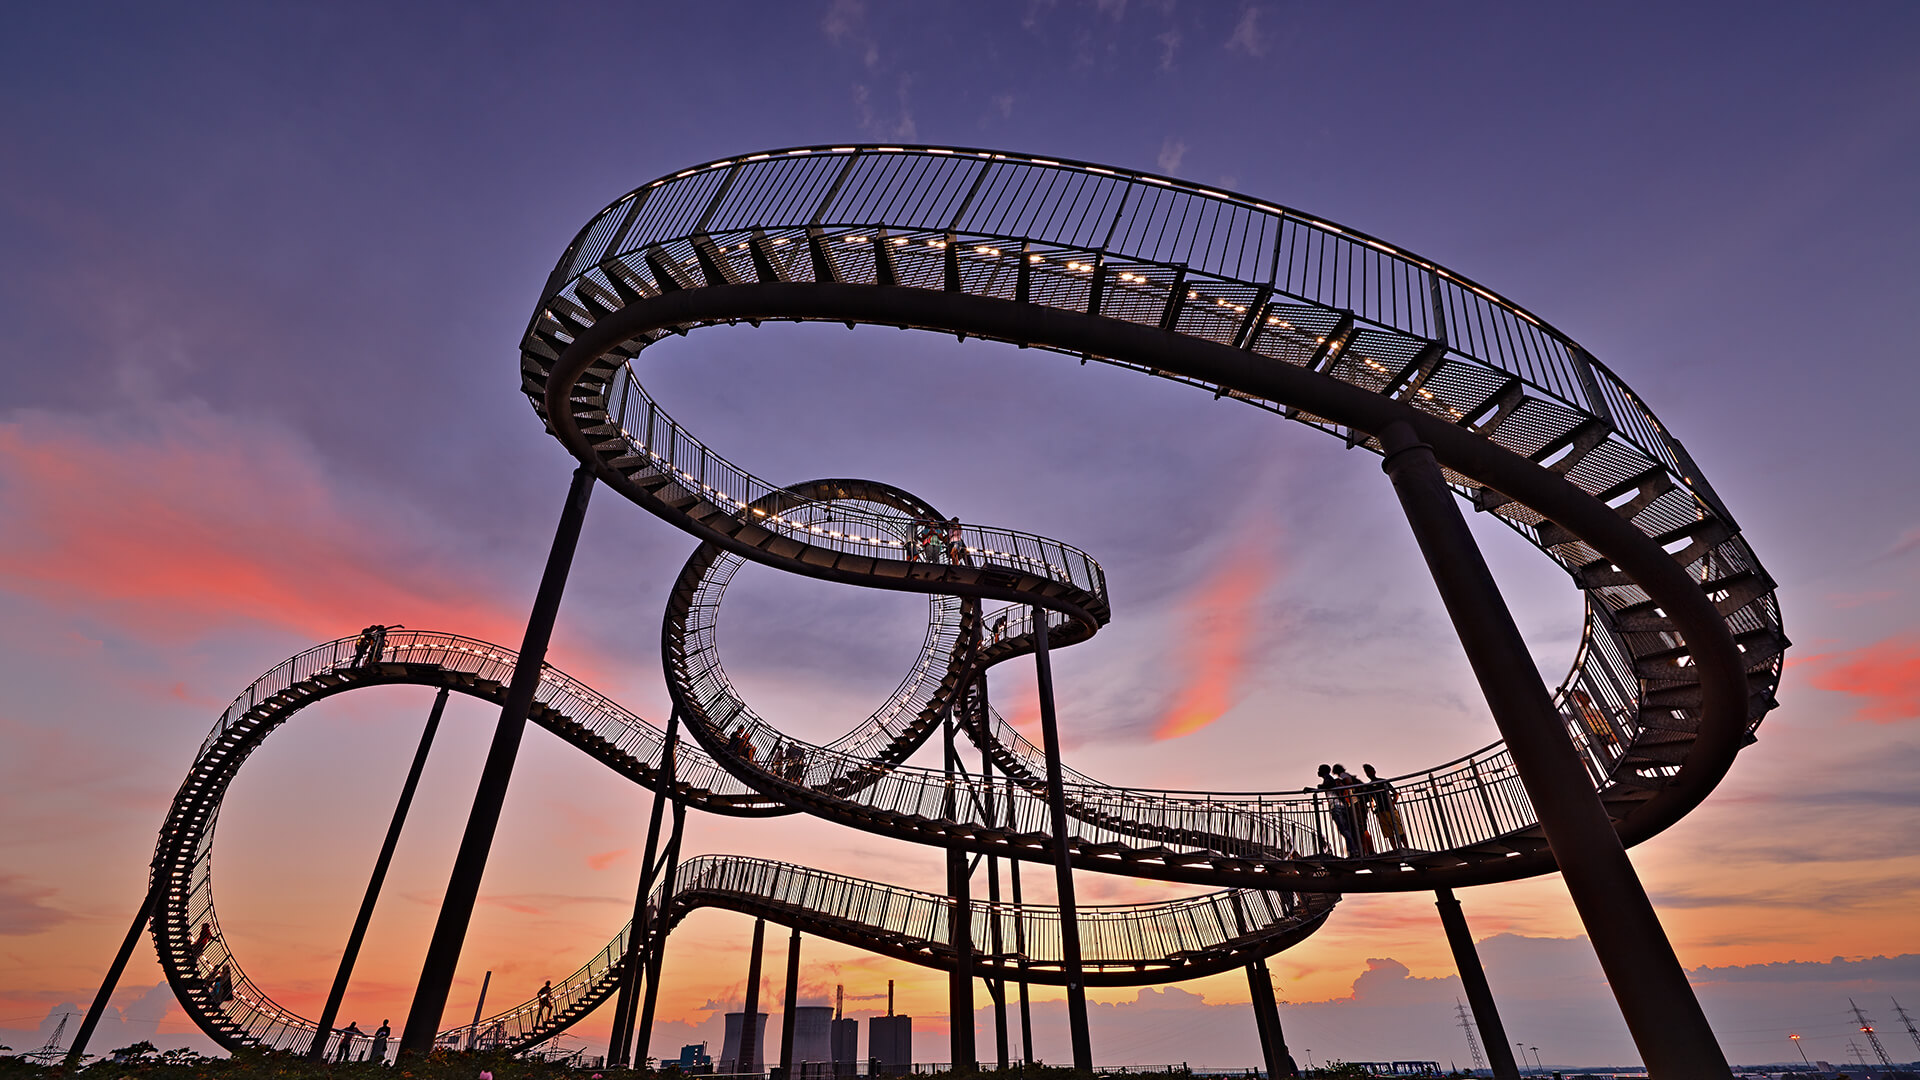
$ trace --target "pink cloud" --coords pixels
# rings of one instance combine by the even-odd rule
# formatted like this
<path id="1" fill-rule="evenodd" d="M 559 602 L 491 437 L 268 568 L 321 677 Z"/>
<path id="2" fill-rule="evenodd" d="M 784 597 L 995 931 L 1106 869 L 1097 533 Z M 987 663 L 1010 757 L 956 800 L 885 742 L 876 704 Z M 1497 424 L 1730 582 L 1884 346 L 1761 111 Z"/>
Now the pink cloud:
<path id="1" fill-rule="evenodd" d="M 196 410 L 172 410 L 153 434 L 104 441 L 90 436 L 100 423 L 59 423 L 42 416 L 0 425 L 0 476 L 8 508 L 0 518 L 0 584 L 61 610 L 104 613 L 124 631 L 154 640 L 235 623 L 260 623 L 318 638 L 333 638 L 375 620 L 451 629 L 512 642 L 518 618 L 475 599 L 473 585 L 408 554 L 406 539 L 419 533 L 392 508 L 342 497 L 314 459 L 275 431 L 249 427 Z"/>
<path id="2" fill-rule="evenodd" d="M 1246 662 L 1254 634 L 1258 603 L 1277 575 L 1276 528 L 1265 526 L 1246 530 L 1246 538 L 1215 567 L 1180 608 L 1184 642 L 1177 656 L 1182 686 L 1155 726 L 1155 738 L 1162 741 L 1190 734 L 1213 723 L 1240 699 Z"/>
<path id="3" fill-rule="evenodd" d="M 1803 663 L 1817 668 L 1808 678 L 1815 687 L 1864 699 L 1852 718 L 1882 724 L 1920 718 L 1920 635 L 1904 633 L 1858 649 L 1806 658 Z"/>
<path id="4" fill-rule="evenodd" d="M 589 854 L 584 858 L 588 867 L 595 871 L 600 871 L 605 869 L 630 853 L 631 848 L 622 848 L 614 850 Z"/>
<path id="5" fill-rule="evenodd" d="M 466 634 L 512 647 L 521 639 L 525 614 L 519 597 L 500 602 L 497 570 L 461 556 L 462 540 L 388 492 L 350 489 L 336 481 L 316 453 L 278 428 L 225 417 L 195 406 L 165 406 L 136 417 L 23 414 L 0 425 L 0 592 L 31 597 L 57 613 L 101 620 L 110 628 L 150 644 L 174 644 L 199 633 L 252 625 L 278 629 L 319 641 L 345 636 L 374 621 Z M 554 661 L 589 683 L 610 666 L 587 641 L 556 641 Z M 201 704 L 185 685 L 150 687 L 160 696 Z M 116 432 L 111 442 L 93 436 L 102 429 Z"/>

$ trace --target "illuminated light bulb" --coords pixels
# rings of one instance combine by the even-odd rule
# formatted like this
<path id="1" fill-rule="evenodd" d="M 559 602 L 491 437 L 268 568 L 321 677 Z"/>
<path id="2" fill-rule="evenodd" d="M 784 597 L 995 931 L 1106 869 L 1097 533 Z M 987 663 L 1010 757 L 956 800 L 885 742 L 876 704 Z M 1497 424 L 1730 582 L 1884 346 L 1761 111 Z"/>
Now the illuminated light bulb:
<path id="1" fill-rule="evenodd" d="M 1198 292 L 1190 289 L 1186 298 L 1190 300 L 1198 298 Z"/>
<path id="2" fill-rule="evenodd" d="M 907 238 L 903 237 L 897 237 L 892 239 L 892 243 L 896 246 L 904 245 L 909 242 Z"/>
<path id="3" fill-rule="evenodd" d="M 866 243 L 868 238 L 864 236 L 850 236 L 846 238 L 846 242 L 850 244 L 857 244 Z"/>
<path id="4" fill-rule="evenodd" d="M 784 245 L 790 242 L 787 238 L 775 238 L 772 242 L 776 245 Z"/>
<path id="5" fill-rule="evenodd" d="M 1245 313 L 1246 307 L 1242 305 L 1234 305 L 1234 311 L 1237 313 Z"/>
<path id="6" fill-rule="evenodd" d="M 1030 254 L 1028 257 L 1030 263 L 1036 264 L 1044 261 L 1043 256 L 1036 254 Z"/>

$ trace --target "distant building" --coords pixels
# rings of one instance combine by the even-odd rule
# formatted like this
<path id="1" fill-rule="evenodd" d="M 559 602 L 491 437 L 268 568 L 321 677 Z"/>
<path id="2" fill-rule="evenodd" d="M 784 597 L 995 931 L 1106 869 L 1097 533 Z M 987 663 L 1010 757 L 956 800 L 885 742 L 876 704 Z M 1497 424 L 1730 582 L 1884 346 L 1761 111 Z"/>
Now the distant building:
<path id="1" fill-rule="evenodd" d="M 823 1075 L 831 1071 L 831 1040 L 830 1027 L 834 1010 L 828 1006 L 799 1006 L 794 1008 L 793 1077 L 797 1080 L 801 1077 Z"/>
<path id="2" fill-rule="evenodd" d="M 740 1062 L 740 1049 L 744 1012 L 726 1013 L 723 1048 L 717 1071 L 724 1074 L 735 1073 L 761 1074 L 765 1072 L 766 1027 L 768 1016 L 765 1012 L 756 1013 L 754 1051 L 751 1062 Z"/>
<path id="3" fill-rule="evenodd" d="M 903 1015 L 871 1016 L 868 1029 L 869 1058 L 875 1062 L 875 1074 L 882 1076 L 899 1076 L 911 1073 L 913 1060 L 912 1043 L 912 1017 Z"/>
<path id="4" fill-rule="evenodd" d="M 713 1062 L 707 1052 L 707 1043 L 700 1043 L 684 1045 L 676 1062 L 682 1071 L 690 1075 L 704 1075 L 713 1073 Z"/>
<path id="5" fill-rule="evenodd" d="M 837 1077 L 848 1078 L 856 1075 L 859 1060 L 858 1043 L 859 1026 L 857 1018 L 833 1019 L 831 1026 L 831 1060 L 833 1064 L 833 1074 Z"/>

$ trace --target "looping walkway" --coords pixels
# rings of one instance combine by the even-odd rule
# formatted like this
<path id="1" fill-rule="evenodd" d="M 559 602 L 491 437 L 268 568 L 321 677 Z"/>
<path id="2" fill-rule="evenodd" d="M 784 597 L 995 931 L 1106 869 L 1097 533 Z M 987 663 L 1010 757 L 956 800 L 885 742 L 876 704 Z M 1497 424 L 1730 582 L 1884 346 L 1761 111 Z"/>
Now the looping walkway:
<path id="1" fill-rule="evenodd" d="M 776 319 L 887 325 L 979 337 L 1133 369 L 1274 413 L 1377 453 L 1389 428 L 1429 446 L 1457 495 L 1506 524 L 1563 568 L 1586 597 L 1586 630 L 1553 700 L 1594 789 L 1626 844 L 1649 838 L 1708 795 L 1771 707 L 1786 646 L 1773 584 L 1691 456 L 1624 383 L 1568 336 L 1474 281 L 1380 240 L 1287 208 L 1165 177 L 979 149 L 802 147 L 713 162 L 644 184 L 594 216 L 553 270 L 521 344 L 522 388 L 553 435 L 603 483 L 702 542 L 672 589 L 662 640 L 669 690 L 697 743 L 680 753 L 669 794 L 695 809 L 750 817 L 804 811 L 882 836 L 1039 862 L 1061 845 L 1081 869 L 1225 887 L 1212 896 L 1120 909 L 1081 909 L 1090 983 L 1155 982 L 1229 968 L 1286 947 L 1321 925 L 1339 892 L 1437 889 L 1550 873 L 1556 865 L 1505 745 L 1496 743 L 1369 790 L 1367 809 L 1322 793 L 1161 791 L 1114 787 L 1073 772 L 1062 786 L 1070 834 L 1057 846 L 1047 808 L 1044 757 L 985 703 L 986 670 L 1036 650 L 1040 616 L 1054 648 L 1090 639 L 1112 616 L 1103 570 L 1075 546 L 1007 528 L 946 519 L 918 497 L 873 480 L 821 480 L 791 487 L 761 479 L 707 447 L 641 388 L 637 360 L 648 347 L 709 326 Z M 381 662 L 356 668 L 339 641 L 294 658 L 257 682 L 223 716 L 174 802 L 153 865 L 166 890 L 153 927 L 169 979 L 196 1020 L 225 1045 L 307 1046 L 314 1026 L 270 1001 L 229 956 L 211 905 L 211 829 L 228 781 L 263 736 L 308 702 L 357 686 L 406 681 L 501 700 L 515 659 L 506 649 L 450 635 L 395 634 Z M 828 746 L 801 744 L 764 723 L 727 679 L 714 642 L 721 597 L 742 559 L 834 582 L 928 594 L 930 625 L 915 665 L 881 709 Z M 745 911 L 927 966 L 952 965 L 950 899 L 760 860 L 715 856 L 689 861 L 674 893 L 653 898 L 667 925 L 703 903 Z M 663 733 L 549 668 L 531 717 L 635 781 L 659 788 Z M 553 1009 L 527 1002 L 482 1024 L 515 1048 L 553 1036 L 610 993 L 626 950 L 625 933 L 557 987 Z M 1002 773 L 993 783 L 901 764 L 951 716 Z M 1027 978 L 1060 978 L 1044 908 L 974 905 L 974 942 L 988 941 L 996 920 L 1028 935 Z M 1011 957 L 981 954 L 979 969 L 1002 974 Z M 1311 775 L 1304 763 L 1275 763 L 1278 775 Z"/>
<path id="2" fill-rule="evenodd" d="M 722 160 L 656 180 L 615 201 L 583 229 L 554 270 L 522 344 L 523 388 L 557 440 L 629 499 L 731 556 L 844 583 L 1035 605 L 1057 614 L 1070 639 L 1088 637 L 1110 617 L 1103 573 L 1088 555 L 1061 542 L 967 522 L 956 558 L 917 557 L 912 513 L 849 499 L 826 521 L 776 510 L 796 495 L 726 460 L 677 423 L 639 384 L 637 358 L 656 343 L 718 324 L 783 319 L 893 325 L 994 339 L 1134 369 L 1254 405 L 1379 453 L 1376 431 L 1403 420 L 1435 451 L 1457 493 L 1508 525 L 1564 567 L 1588 601 L 1583 641 L 1554 699 L 1593 784 L 1628 844 L 1656 834 L 1705 798 L 1771 707 L 1786 645 L 1772 583 L 1690 456 L 1626 385 L 1564 333 L 1465 277 L 1376 239 L 1286 208 L 1176 180 L 1085 164 L 958 148 L 808 147 Z M 1349 852 L 1319 794 L 1155 792 L 1072 783 L 1075 864 L 1139 876 L 1234 886 L 1366 891 L 1466 885 L 1549 872 L 1555 864 L 1504 746 L 1498 743 L 1394 780 L 1402 835 L 1372 830 Z M 1016 780 L 1002 820 L 943 823 L 944 776 L 897 768 L 854 791 L 835 786 L 860 763 L 827 747 L 810 749 L 808 781 L 797 785 L 729 758 L 710 733 L 749 714 L 702 640 L 712 608 L 685 608 L 668 640 L 669 683 L 708 749 L 743 782 L 774 799 L 884 835 L 1040 859 L 1048 841 L 1032 748 L 983 717 L 968 724 Z M 1031 651 L 1031 633 L 1016 611 L 1013 632 L 983 646 L 983 666 Z M 751 719 L 755 739 L 788 741 Z M 683 576 L 675 603 L 702 587 Z"/>
<path id="3" fill-rule="evenodd" d="M 400 684 L 440 687 L 495 703 L 503 701 L 517 654 L 498 645 L 453 634 L 396 630 L 376 663 L 354 664 L 355 638 L 339 639 L 295 655 L 254 681 L 220 716 L 174 799 L 155 852 L 153 873 L 167 884 L 151 925 L 162 966 L 180 1002 L 200 1028 L 229 1050 L 251 1047 L 303 1051 L 312 1043 L 316 1022 L 282 1006 L 250 977 L 232 950 L 213 903 L 212 848 L 219 809 L 234 774 L 266 737 L 311 704 L 358 688 Z M 653 910 L 665 903 L 669 926 L 700 906 L 727 907 L 927 967 L 950 967 L 952 901 L 944 896 L 741 856 L 705 855 L 682 862 L 671 899 L 655 890 Z M 1080 910 L 1091 984 L 1147 984 L 1222 971 L 1286 948 L 1317 930 L 1338 899 L 1238 889 L 1185 900 Z M 544 670 L 531 719 L 627 778 L 659 791 L 665 732 L 549 665 Z M 487 1044 L 518 1051 L 551 1038 L 577 1022 L 618 988 L 632 928 L 630 923 L 578 970 L 554 984 L 550 1009 L 534 997 L 483 1019 L 476 1033 Z M 987 942 L 997 921 L 1006 942 L 1025 941 L 1026 978 L 1039 983 L 1061 982 L 1057 909 L 1052 906 L 974 903 L 970 908 L 977 942 Z M 756 795 L 703 752 L 683 741 L 677 751 L 671 796 L 705 812 L 752 816 L 791 811 Z M 1020 956 L 980 953 L 974 959 L 982 973 L 1016 972 Z M 882 727 L 897 710 L 898 694 L 858 731 Z M 465 1038 L 465 1027 L 442 1036 Z"/>

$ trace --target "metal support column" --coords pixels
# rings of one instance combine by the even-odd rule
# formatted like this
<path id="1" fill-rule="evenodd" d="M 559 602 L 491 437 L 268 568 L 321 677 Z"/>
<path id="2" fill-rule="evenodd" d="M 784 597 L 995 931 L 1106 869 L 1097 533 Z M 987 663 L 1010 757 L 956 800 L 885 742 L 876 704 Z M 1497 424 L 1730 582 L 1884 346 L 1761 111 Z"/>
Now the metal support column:
<path id="1" fill-rule="evenodd" d="M 685 820 L 685 804 L 676 800 L 673 805 L 674 823 L 672 835 L 667 848 L 665 868 L 660 889 L 662 902 L 656 916 L 659 921 L 659 930 L 651 935 L 648 951 L 645 992 L 639 1021 L 635 1029 L 634 1049 L 630 1060 L 644 1065 L 648 1052 L 655 1013 L 665 945 L 671 925 L 668 906 L 675 894 L 677 871 Z"/>
<path id="2" fill-rule="evenodd" d="M 995 965 L 1004 971 L 1005 949 L 1001 902 L 999 859 L 989 854 L 985 861 L 988 887 L 990 947 Z M 1004 977 L 988 981 L 988 989 L 993 1002 L 995 1026 L 996 1067 L 1003 1071 L 1009 1067 L 1009 1031 Z M 992 756 L 982 749 L 981 782 L 985 824 L 990 828 L 996 827 L 998 818 L 994 797 Z M 979 723 L 985 728 L 987 714 L 985 677 L 979 681 Z"/>
<path id="3" fill-rule="evenodd" d="M 472 1020 L 469 1026 L 466 1049 L 472 1051 L 476 1045 L 479 1029 L 479 1024 L 482 1018 L 484 1005 L 490 985 L 491 969 L 484 972 L 482 985 L 478 994 Z"/>
<path id="4" fill-rule="evenodd" d="M 322 1010 L 308 1056 L 316 1061 L 322 1058 L 373 913 L 449 695 L 449 689 L 442 687 L 436 696 L 401 792 L 330 991 Z"/>
<path id="5" fill-rule="evenodd" d="M 1022 1065 L 1033 1065 L 1034 1057 L 1029 982 L 1026 976 L 1028 965 L 1025 931 L 1025 916 L 1022 899 L 1021 862 L 1016 858 L 1009 858 L 1009 881 L 1012 904 L 1018 913 L 1014 923 L 1015 947 L 1018 968 L 1021 974 L 1017 984 L 1022 1035 Z M 1009 797 L 1011 801 L 1011 781 L 1009 781 Z"/>
<path id="6" fill-rule="evenodd" d="M 1490 1068 L 1496 1080 L 1518 1080 L 1519 1072 L 1493 997 L 1461 908 L 1451 889 L 1443 887 L 1437 890 L 1437 906 L 1462 984 L 1465 991 L 1484 1045 L 1487 1050 Z"/>
<path id="7" fill-rule="evenodd" d="M 957 1073 L 978 1071 L 974 1023 L 973 990 L 974 949 L 971 932 L 970 869 L 966 851 L 950 843 L 946 849 L 947 883 L 951 904 L 950 942 L 954 951 L 954 963 L 949 972 L 950 1067 Z M 956 721 L 950 712 L 943 727 L 944 739 L 945 791 L 943 813 L 947 821 L 957 822 L 961 815 L 958 787 L 958 762 L 955 738 Z"/>
<path id="8" fill-rule="evenodd" d="M 787 969 L 784 989 L 783 1018 L 781 1033 L 780 1066 L 782 1076 L 790 1080 L 793 1076 L 793 1056 L 801 945 L 801 931 L 797 928 L 793 928 L 790 936 Z"/>
<path id="9" fill-rule="evenodd" d="M 742 1074 L 759 1074 L 754 1062 L 761 1055 L 758 1043 L 758 1026 L 759 994 L 765 930 L 765 919 L 756 919 L 754 923 L 747 984 L 743 1006 L 742 1026 L 734 1072 Z"/>
<path id="10" fill-rule="evenodd" d="M 1286 1045 L 1271 980 L 1271 974 L 1265 959 L 1260 958 L 1247 965 L 1250 993 L 1267 1073 L 1270 1080 L 1298 1076 L 1298 1069 L 1290 1055 Z"/>
<path id="11" fill-rule="evenodd" d="M 1520 778 L 1650 1077 L 1696 1079 L 1732 1076 L 1729 1067 L 1658 918 L 1534 666 L 1533 661 L 1432 452 L 1406 421 L 1395 421 L 1378 433 L 1386 456 L 1383 461 Z"/>
<path id="12" fill-rule="evenodd" d="M 1048 797 L 1054 843 L 1054 856 L 1068 1012 L 1074 1069 L 1091 1073 L 1093 1067 L 1080 939 L 1069 848 L 1067 817 L 1064 802 L 1064 788 L 1048 641 L 1047 610 L 1037 605 L 1032 608 L 1038 692 L 1048 784 Z"/>
<path id="13" fill-rule="evenodd" d="M 151 918 L 163 885 L 161 876 L 153 872 L 148 890 L 120 947 L 77 1033 L 65 1059 L 65 1068 L 69 1073 L 78 1066 L 88 1043 L 115 989 L 133 950 Z"/>
<path id="14" fill-rule="evenodd" d="M 653 798 L 620 986 L 616 1002 L 607 1066 L 624 1066 L 631 1062 L 632 1027 L 637 1011 L 637 1000 L 646 953 L 646 941 L 649 929 L 648 904 L 654 879 L 660 868 L 656 858 L 664 811 L 671 789 L 672 763 L 679 722 L 678 710 L 672 710 L 670 716 L 662 752 L 660 779 Z"/>
<path id="15" fill-rule="evenodd" d="M 430 1052 L 442 1018 L 534 696 L 594 482 L 593 472 L 584 464 L 576 468 L 532 610 L 521 648 L 430 944 L 399 1046 L 401 1055 Z"/>

